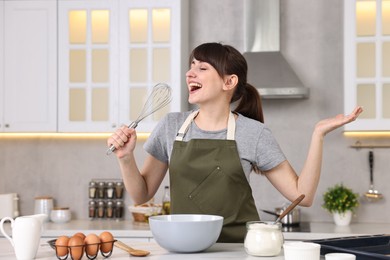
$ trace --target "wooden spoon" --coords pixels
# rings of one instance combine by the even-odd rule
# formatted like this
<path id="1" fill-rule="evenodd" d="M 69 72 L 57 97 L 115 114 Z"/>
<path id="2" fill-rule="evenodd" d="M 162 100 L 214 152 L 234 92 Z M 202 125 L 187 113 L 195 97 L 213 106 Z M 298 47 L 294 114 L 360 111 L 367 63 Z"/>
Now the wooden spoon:
<path id="1" fill-rule="evenodd" d="M 114 244 L 115 246 L 127 252 L 131 255 L 134 256 L 143 257 L 149 255 L 150 253 L 151 252 L 147 251 L 136 249 L 133 248 L 118 240 Z"/>
<path id="2" fill-rule="evenodd" d="M 275 223 L 280 222 L 282 218 L 286 215 L 292 210 L 304 199 L 305 195 L 303 194 L 301 195 L 288 206 L 279 216 L 275 222 Z"/>

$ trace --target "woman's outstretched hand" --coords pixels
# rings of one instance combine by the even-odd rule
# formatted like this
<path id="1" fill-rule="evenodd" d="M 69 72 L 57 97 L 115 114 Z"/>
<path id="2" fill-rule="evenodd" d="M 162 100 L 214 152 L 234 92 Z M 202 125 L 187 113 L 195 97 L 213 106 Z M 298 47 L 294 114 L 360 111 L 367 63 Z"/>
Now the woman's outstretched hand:
<path id="1" fill-rule="evenodd" d="M 328 133 L 342 126 L 351 122 L 355 121 L 358 117 L 363 111 L 362 107 L 358 106 L 348 115 L 340 114 L 334 117 L 322 120 L 316 124 L 315 131 L 323 136 L 324 136 Z"/>

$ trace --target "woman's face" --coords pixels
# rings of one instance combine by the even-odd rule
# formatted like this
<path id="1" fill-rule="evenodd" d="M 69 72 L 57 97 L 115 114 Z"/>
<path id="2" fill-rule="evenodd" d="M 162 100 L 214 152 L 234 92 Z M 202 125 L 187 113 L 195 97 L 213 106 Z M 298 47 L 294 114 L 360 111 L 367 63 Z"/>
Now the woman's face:
<path id="1" fill-rule="evenodd" d="M 221 95 L 223 91 L 223 79 L 219 75 L 215 68 L 211 64 L 194 59 L 191 64 L 191 68 L 187 71 L 186 76 L 186 81 L 188 88 L 189 92 L 189 96 L 188 100 L 190 104 L 200 104 L 210 102 L 214 102 L 217 98 L 221 98 Z"/>

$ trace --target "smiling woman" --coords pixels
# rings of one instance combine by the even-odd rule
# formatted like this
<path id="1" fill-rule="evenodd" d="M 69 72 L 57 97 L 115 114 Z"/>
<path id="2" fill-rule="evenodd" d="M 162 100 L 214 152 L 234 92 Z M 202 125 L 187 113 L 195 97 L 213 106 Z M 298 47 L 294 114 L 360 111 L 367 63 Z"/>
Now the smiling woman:
<path id="1" fill-rule="evenodd" d="M 144 203 L 153 197 L 164 178 L 168 169 L 171 191 L 171 214 L 207 214 L 223 216 L 224 220 L 218 242 L 243 242 L 246 232 L 246 223 L 250 221 L 258 221 L 259 217 L 249 182 L 249 176 L 252 171 L 264 174 L 272 184 L 288 199 L 292 201 L 302 194 L 306 195 L 300 205 L 308 207 L 312 204 L 319 180 L 322 156 L 323 139 L 327 133 L 356 119 L 362 110 L 359 106 L 348 116 L 341 115 L 320 121 L 316 126 L 312 136 L 312 141 L 305 166 L 299 176 L 289 164 L 271 132 L 264 123 L 260 96 L 257 90 L 247 82 L 247 63 L 241 53 L 231 46 L 218 43 L 205 43 L 195 48 L 189 58 L 190 67 L 186 74 L 186 81 L 189 93 L 188 102 L 199 107 L 195 110 L 179 113 L 170 113 L 159 122 L 144 146 L 148 154 L 142 169 L 138 168 L 134 155 L 137 137 L 135 130 L 124 127 L 117 130 L 107 141 L 108 146 L 114 146 L 126 188 L 136 204 Z M 237 101 L 238 106 L 231 112 L 231 103 Z"/>

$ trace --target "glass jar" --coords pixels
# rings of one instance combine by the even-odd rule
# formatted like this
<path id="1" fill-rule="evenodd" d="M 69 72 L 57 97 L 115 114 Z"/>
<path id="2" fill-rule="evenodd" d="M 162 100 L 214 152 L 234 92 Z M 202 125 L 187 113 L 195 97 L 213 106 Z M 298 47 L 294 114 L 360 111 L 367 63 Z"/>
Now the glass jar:
<path id="1" fill-rule="evenodd" d="M 89 202 L 89 217 L 91 218 L 95 218 L 97 215 L 97 208 L 96 201 L 92 200 L 90 201 Z"/>
<path id="2" fill-rule="evenodd" d="M 120 181 L 118 182 L 116 182 L 115 189 L 116 198 L 118 199 L 122 199 L 123 197 L 123 195 L 124 183 Z"/>
<path id="3" fill-rule="evenodd" d="M 107 185 L 106 190 L 105 188 L 106 198 L 111 199 L 115 198 L 114 197 L 114 183 L 112 182 L 108 182 Z"/>
<path id="4" fill-rule="evenodd" d="M 246 226 L 247 230 L 246 236 L 244 242 L 244 246 L 247 254 L 255 256 L 275 256 L 279 255 L 282 249 L 284 238 L 282 232 L 282 225 L 280 222 L 276 223 L 275 222 L 259 221 L 254 221 L 252 222 L 247 222 Z"/>
<path id="5" fill-rule="evenodd" d="M 96 182 L 92 181 L 90 181 L 89 186 L 89 198 L 93 199 L 96 198 L 97 188 Z"/>
<path id="6" fill-rule="evenodd" d="M 104 198 L 105 192 L 105 182 L 100 182 L 98 183 L 97 192 L 97 198 L 102 199 Z"/>

